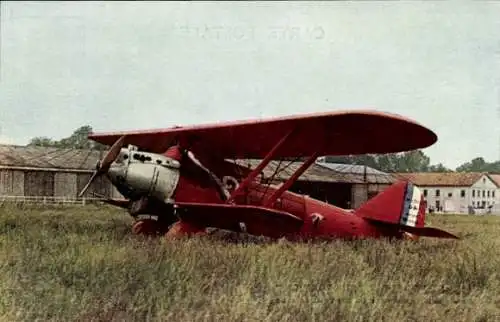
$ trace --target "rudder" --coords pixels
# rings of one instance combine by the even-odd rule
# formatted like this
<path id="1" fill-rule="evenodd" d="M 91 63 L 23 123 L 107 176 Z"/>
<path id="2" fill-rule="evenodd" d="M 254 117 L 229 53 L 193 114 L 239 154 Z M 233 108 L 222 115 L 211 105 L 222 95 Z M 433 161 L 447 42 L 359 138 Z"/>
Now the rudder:
<path id="1" fill-rule="evenodd" d="M 377 225 L 403 232 L 408 237 L 415 240 L 419 237 L 426 237 L 449 238 L 458 239 L 458 237 L 445 231 L 435 228 L 429 227 L 425 227 L 426 207 L 426 202 L 419 188 L 409 181 L 399 181 L 377 195 L 360 206 L 355 212 L 355 214 Z"/>
<path id="2" fill-rule="evenodd" d="M 423 227 L 425 224 L 425 217 L 426 203 L 419 188 L 408 181 L 399 181 L 394 184 L 360 206 L 355 212 L 359 216 L 364 218 L 388 223 L 414 227 Z"/>

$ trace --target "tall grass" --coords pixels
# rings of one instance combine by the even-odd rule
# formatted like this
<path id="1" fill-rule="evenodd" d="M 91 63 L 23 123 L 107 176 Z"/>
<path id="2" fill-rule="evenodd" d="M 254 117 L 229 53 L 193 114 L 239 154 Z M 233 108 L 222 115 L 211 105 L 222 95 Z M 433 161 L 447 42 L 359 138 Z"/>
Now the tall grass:
<path id="1" fill-rule="evenodd" d="M 273 243 L 230 243 L 215 237 L 206 237 L 172 241 L 137 237 L 130 234 L 131 219 L 122 211 L 106 207 L 87 206 L 83 207 L 24 208 L 0 207 L 0 318 L 6 321 L 196 321 L 434 321 L 481 321 L 500 320 L 500 218 L 489 216 L 428 216 L 432 225 L 445 228 L 464 237 L 461 241 L 422 239 L 417 242 L 391 242 L 378 240 L 311 244 Z"/>

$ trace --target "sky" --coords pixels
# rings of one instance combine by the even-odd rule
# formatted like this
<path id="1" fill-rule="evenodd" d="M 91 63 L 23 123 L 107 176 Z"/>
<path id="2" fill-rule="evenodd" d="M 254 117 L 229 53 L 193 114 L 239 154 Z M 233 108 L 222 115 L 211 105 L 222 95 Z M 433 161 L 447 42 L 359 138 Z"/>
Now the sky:
<path id="1" fill-rule="evenodd" d="M 9 2 L 1 1 L 0 78 L 0 143 L 25 144 L 34 136 L 46 136 L 57 139 L 69 136 L 77 127 L 89 124 L 96 131 L 133 130 L 350 109 L 373 109 L 407 116 L 432 129 L 438 136 L 438 142 L 423 151 L 435 162 L 453 168 L 480 155 L 489 161 L 500 160 L 500 2 L 475 1 L 461 2 L 240 2 Z"/>

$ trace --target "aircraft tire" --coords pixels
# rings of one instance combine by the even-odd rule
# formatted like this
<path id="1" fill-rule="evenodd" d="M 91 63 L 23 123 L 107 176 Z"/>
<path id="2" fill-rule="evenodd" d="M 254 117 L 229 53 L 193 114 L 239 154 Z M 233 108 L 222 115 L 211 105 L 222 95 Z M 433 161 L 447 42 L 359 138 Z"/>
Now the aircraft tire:
<path id="1" fill-rule="evenodd" d="M 138 220 L 133 224 L 132 229 L 133 234 L 138 235 L 145 235 L 149 236 L 154 235 L 160 235 L 165 234 L 168 229 L 168 227 L 164 227 L 161 223 L 156 220 L 150 219 L 141 219 L 139 220 Z"/>

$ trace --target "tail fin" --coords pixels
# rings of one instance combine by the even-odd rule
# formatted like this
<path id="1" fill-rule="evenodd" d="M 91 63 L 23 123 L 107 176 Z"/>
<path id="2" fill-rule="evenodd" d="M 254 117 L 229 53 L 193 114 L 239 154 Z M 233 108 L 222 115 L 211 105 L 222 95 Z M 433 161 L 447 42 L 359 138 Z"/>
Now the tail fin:
<path id="1" fill-rule="evenodd" d="M 425 227 L 426 206 L 426 202 L 419 188 L 414 185 L 410 182 L 403 181 L 399 181 L 366 202 L 356 209 L 355 214 L 375 223 L 393 227 L 416 236 L 423 236 L 447 238 L 457 238 L 457 237 L 444 231 L 438 229 Z"/>
<path id="2" fill-rule="evenodd" d="M 425 223 L 425 201 L 419 189 L 410 182 L 399 181 L 394 184 L 363 204 L 356 210 L 356 214 L 366 219 L 370 219 L 388 223 L 397 224 L 414 227 L 423 227 Z"/>

